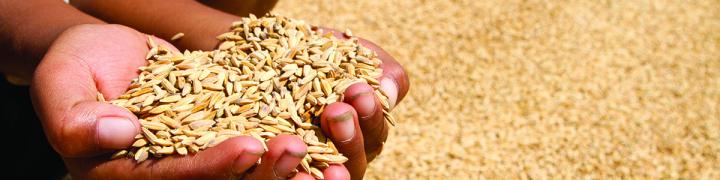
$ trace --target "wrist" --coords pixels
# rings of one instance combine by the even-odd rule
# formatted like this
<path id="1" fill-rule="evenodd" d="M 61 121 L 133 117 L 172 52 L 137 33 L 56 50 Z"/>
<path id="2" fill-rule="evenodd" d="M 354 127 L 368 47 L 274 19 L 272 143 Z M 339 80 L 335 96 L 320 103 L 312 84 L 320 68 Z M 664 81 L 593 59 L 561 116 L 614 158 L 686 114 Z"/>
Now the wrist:
<path id="1" fill-rule="evenodd" d="M 6 9 L 12 12 L 7 12 L 8 17 L 2 17 L 7 22 L 8 26 L 6 31 L 11 48 L 16 54 L 30 57 L 33 59 L 37 59 L 41 58 L 55 39 L 63 32 L 70 27 L 81 24 L 94 24 L 103 22 L 91 16 L 85 14 L 75 9 L 69 5 L 61 1 L 31 1 L 29 2 L 11 3 Z M 42 9 L 42 11 L 37 10 Z"/>
<path id="2" fill-rule="evenodd" d="M 241 19 L 239 17 L 219 11 L 203 5 L 198 2 L 189 0 L 177 1 L 173 3 L 168 3 L 162 0 L 137 0 L 99 1 L 81 0 L 70 2 L 75 6 L 87 13 L 105 20 L 131 27 L 145 33 L 169 40 L 177 33 L 184 33 L 183 38 L 173 43 L 181 50 L 186 49 L 196 50 L 200 49 L 205 50 L 209 50 L 214 49 L 218 41 L 214 38 L 219 34 L 227 31 L 233 21 Z"/>
<path id="3" fill-rule="evenodd" d="M 0 4 L 0 21 L 2 25 L 0 28 L 0 53 L 3 57 L 0 61 L 3 65 L 0 69 L 2 73 L 7 75 L 7 79 L 14 83 L 20 83 L 29 82 L 35 68 L 55 39 L 63 32 L 70 27 L 80 24 L 97 23 L 103 23 L 103 22 L 88 15 L 84 14 L 61 1 L 47 0 L 41 1 L 8 1 Z"/>

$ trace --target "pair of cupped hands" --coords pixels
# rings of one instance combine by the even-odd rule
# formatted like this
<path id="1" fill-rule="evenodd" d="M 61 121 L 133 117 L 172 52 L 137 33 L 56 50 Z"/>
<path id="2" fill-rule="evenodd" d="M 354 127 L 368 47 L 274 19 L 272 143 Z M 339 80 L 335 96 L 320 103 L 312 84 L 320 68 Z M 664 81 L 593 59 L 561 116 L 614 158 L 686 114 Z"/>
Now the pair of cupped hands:
<path id="1" fill-rule="evenodd" d="M 105 21 L 120 23 L 128 26 L 99 24 L 75 26 L 60 34 L 35 70 L 31 88 L 34 105 L 50 143 L 62 157 L 73 178 L 88 179 L 227 179 L 240 178 L 263 179 L 313 179 L 307 172 L 300 172 L 289 178 L 307 152 L 305 143 L 297 136 L 281 135 L 269 140 L 267 152 L 258 140 L 250 137 L 242 136 L 230 139 L 215 147 L 187 156 L 171 156 L 139 163 L 129 158 L 109 159 L 112 153 L 130 146 L 141 129 L 137 117 L 126 109 L 97 101 L 96 96 L 100 92 L 108 99 L 116 98 L 126 91 L 132 79 L 138 77 L 138 67 L 146 64 L 145 56 L 149 50 L 147 44 L 148 34 L 160 34 L 161 38 L 178 32 L 163 32 L 163 28 L 136 27 L 134 23 L 124 23 L 123 16 L 107 15 L 102 3 L 88 3 L 77 7 L 89 13 L 102 12 L 95 16 Z M 334 142 L 338 150 L 350 160 L 341 165 L 332 165 L 323 172 L 326 179 L 353 179 L 362 178 L 369 163 L 381 152 L 388 133 L 388 125 L 383 118 L 382 107 L 369 84 L 356 83 L 344 92 L 345 100 L 328 105 L 321 117 L 321 126 L 325 134 Z M 391 108 L 401 101 L 408 89 L 408 79 L 402 68 L 388 53 L 369 41 L 360 40 L 361 44 L 376 51 L 382 61 L 383 75 L 380 79 L 382 89 L 388 94 Z M 190 36 L 181 40 L 174 45 L 160 38 L 150 36 L 156 42 L 177 51 L 176 47 L 192 49 L 211 49 L 218 43 L 214 38 L 219 32 L 199 30 L 185 33 Z M 225 21 L 213 22 L 213 17 L 208 17 L 208 24 L 194 25 L 206 29 L 229 29 L 230 23 Z M 341 33 L 325 28 L 341 39 Z M 261 163 L 253 167 L 260 158 Z M 240 17 L 227 14 L 236 19 Z"/>

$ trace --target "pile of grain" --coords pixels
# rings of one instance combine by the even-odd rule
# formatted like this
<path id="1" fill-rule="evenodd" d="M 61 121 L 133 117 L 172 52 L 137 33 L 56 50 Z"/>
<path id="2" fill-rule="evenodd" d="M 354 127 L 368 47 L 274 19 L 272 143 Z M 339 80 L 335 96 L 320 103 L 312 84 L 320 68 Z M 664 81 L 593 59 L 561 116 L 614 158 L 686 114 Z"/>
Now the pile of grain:
<path id="1" fill-rule="evenodd" d="M 319 118 L 325 106 L 342 100 L 344 90 L 354 83 L 367 83 L 376 89 L 375 93 L 384 108 L 385 117 L 391 124 L 393 118 L 388 114 L 389 106 L 386 95 L 379 88 L 377 77 L 382 75 L 381 62 L 375 52 L 358 44 L 358 39 L 353 37 L 346 41 L 339 40 L 330 33 L 316 32 L 305 22 L 278 16 L 259 17 L 251 16 L 234 23 L 228 32 L 217 37 L 221 42 L 217 50 L 176 53 L 156 44 L 149 38 L 148 66 L 140 67 L 140 76 L 134 79 L 127 92 L 109 103 L 126 108 L 139 117 L 142 131 L 137 137 L 131 149 L 119 151 L 114 157 L 132 157 L 139 163 L 152 156 L 159 157 L 175 154 L 185 155 L 215 146 L 230 138 L 245 135 L 253 137 L 261 141 L 267 150 L 264 142 L 280 134 L 294 134 L 303 139 L 308 146 L 308 153 L 300 164 L 303 169 L 319 179 L 323 178 L 322 170 L 332 164 L 346 163 L 347 158 L 340 154 L 331 141 L 323 135 L 319 126 Z M 105 101 L 101 93 L 98 100 Z"/>
<path id="2" fill-rule="evenodd" d="M 713 0 L 683 1 L 551 1 L 529 0 L 485 1 L 470 0 L 442 1 L 399 0 L 395 1 L 374 0 L 350 1 L 317 0 L 313 1 L 284 0 L 273 10 L 284 15 L 339 29 L 351 28 L 354 34 L 375 42 L 396 57 L 409 73 L 411 86 L 408 96 L 395 110 L 399 128 L 392 129 L 384 153 L 370 164 L 368 179 L 478 179 L 482 177 L 493 179 L 530 177 L 540 179 L 547 176 L 553 179 L 589 177 L 663 178 L 682 177 L 689 179 L 720 179 L 720 56 L 720 2 Z"/>

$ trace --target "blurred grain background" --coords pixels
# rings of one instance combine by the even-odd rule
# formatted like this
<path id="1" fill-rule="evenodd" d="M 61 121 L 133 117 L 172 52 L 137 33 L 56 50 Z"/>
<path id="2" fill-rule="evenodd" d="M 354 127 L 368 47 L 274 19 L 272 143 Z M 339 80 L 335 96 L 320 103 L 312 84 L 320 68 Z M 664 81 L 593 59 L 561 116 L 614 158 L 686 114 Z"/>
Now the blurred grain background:
<path id="1" fill-rule="evenodd" d="M 572 1 L 511 0 L 497 1 L 453 0 L 373 0 L 351 1 L 317 0 L 282 0 L 273 12 L 325 26 L 352 30 L 354 34 L 378 43 L 398 59 L 404 65 L 411 79 L 411 91 L 395 112 L 401 124 L 392 131 L 384 152 L 368 169 L 368 179 L 396 179 L 561 178 L 596 177 L 720 179 L 720 36 L 720 2 L 716 0 L 682 1 Z"/>

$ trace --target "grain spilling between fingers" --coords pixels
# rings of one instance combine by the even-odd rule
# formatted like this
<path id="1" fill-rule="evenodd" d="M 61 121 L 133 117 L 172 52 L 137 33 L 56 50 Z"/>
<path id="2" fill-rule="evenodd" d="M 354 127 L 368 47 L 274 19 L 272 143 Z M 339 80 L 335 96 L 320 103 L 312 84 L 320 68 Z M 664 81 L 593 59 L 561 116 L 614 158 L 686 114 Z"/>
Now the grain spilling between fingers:
<path id="1" fill-rule="evenodd" d="M 322 178 L 321 170 L 332 164 L 341 164 L 349 160 L 338 152 L 333 143 L 320 132 L 319 119 L 325 106 L 343 99 L 343 92 L 353 83 L 367 83 L 372 86 L 384 109 L 385 119 L 394 124 L 388 108 L 387 98 L 379 89 L 378 77 L 383 73 L 379 66 L 381 62 L 373 51 L 361 45 L 348 29 L 345 34 L 350 40 L 340 40 L 329 34 L 314 30 L 302 21 L 270 14 L 259 18 L 252 15 L 232 24 L 230 31 L 216 37 L 221 41 L 216 49 L 211 51 L 186 51 L 182 53 L 174 53 L 148 38 L 149 50 L 147 57 L 148 65 L 139 68 L 140 76 L 133 80 L 127 92 L 109 103 L 126 108 L 139 117 L 142 129 L 131 148 L 117 152 L 113 158 L 125 156 L 134 158 L 138 162 L 174 154 L 187 155 L 215 146 L 230 138 L 245 135 L 253 137 L 264 142 L 281 134 L 295 134 L 308 145 L 308 156 L 302 160 L 302 170 L 309 172 L 316 177 Z M 105 102 L 103 95 L 98 93 L 98 101 Z M 179 33 L 172 40 L 180 39 L 185 34 Z"/>

